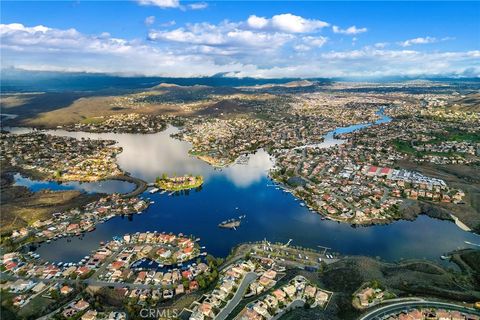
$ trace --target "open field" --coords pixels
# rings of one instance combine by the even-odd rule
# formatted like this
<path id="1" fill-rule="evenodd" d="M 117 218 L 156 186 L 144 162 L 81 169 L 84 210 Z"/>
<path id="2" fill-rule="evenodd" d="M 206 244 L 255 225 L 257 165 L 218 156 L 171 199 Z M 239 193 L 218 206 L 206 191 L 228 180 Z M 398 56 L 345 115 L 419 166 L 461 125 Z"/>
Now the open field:
<path id="1" fill-rule="evenodd" d="M 86 96 L 94 95 L 93 93 L 83 92 L 57 92 L 53 93 L 35 93 L 13 94 L 6 94 L 2 95 L 0 106 L 2 113 L 17 114 L 19 117 L 14 121 L 19 124 L 23 123 L 27 124 L 29 122 L 22 122 L 34 118 L 43 113 L 52 112 L 56 110 L 60 110 L 70 105 L 76 100 Z"/>
<path id="2" fill-rule="evenodd" d="M 474 94 L 470 94 L 460 98 L 454 98 L 449 101 L 449 109 L 456 110 L 454 111 L 475 112 L 480 112 L 480 96 L 479 92 Z"/>
<path id="3" fill-rule="evenodd" d="M 5 233 L 31 224 L 39 220 L 44 220 L 50 218 L 53 213 L 66 210 L 77 207 L 92 201 L 98 195 L 85 195 L 78 191 L 48 191 L 30 192 L 27 187 L 12 186 L 12 177 L 2 171 L 1 182 L 2 224 L 0 228 L 0 233 Z"/>
<path id="4" fill-rule="evenodd" d="M 0 106 L 4 113 L 17 114 L 19 117 L 10 122 L 15 125 L 30 126 L 41 128 L 54 128 L 60 125 L 70 125 L 76 123 L 90 123 L 102 116 L 109 116 L 133 113 L 156 115 L 179 116 L 196 116 L 221 117 L 243 113 L 255 111 L 255 105 L 274 98 L 271 94 L 255 94 L 241 91 L 235 88 L 227 87 L 218 87 L 198 86 L 184 87 L 166 84 L 161 84 L 148 90 L 135 92 L 116 91 L 112 95 L 112 90 L 96 92 L 67 92 L 45 93 L 17 94 L 4 95 Z"/>

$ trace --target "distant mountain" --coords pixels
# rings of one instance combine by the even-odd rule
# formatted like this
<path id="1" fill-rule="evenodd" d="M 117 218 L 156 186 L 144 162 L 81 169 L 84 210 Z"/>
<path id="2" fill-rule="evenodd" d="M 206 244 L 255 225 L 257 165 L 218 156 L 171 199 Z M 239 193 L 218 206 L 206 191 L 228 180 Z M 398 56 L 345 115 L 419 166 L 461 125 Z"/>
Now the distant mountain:
<path id="1" fill-rule="evenodd" d="M 260 88 L 278 90 L 285 88 L 292 90 L 298 90 L 312 88 L 316 85 L 320 85 L 338 81 L 384 83 L 410 81 L 434 81 L 463 83 L 468 82 L 480 82 L 480 78 L 437 78 L 399 77 L 377 78 L 334 78 L 330 79 L 322 78 L 301 79 L 295 78 L 264 79 L 248 78 L 236 78 L 228 77 L 224 74 L 220 74 L 210 77 L 186 78 L 153 77 L 117 75 L 94 73 L 77 73 L 42 71 L 34 71 L 12 68 L 2 68 L 0 72 L 0 85 L 3 92 L 20 92 L 43 91 L 48 92 L 71 91 L 125 90 L 147 89 L 163 84 L 167 86 L 190 86 L 200 85 L 212 87 L 245 87 L 256 86 Z"/>
<path id="2" fill-rule="evenodd" d="M 293 81 L 302 80 L 293 78 L 277 79 L 231 78 L 223 76 L 214 77 L 182 78 L 127 76 L 114 75 L 95 73 L 74 73 L 42 71 L 31 71 L 13 68 L 5 68 L 0 71 L 1 78 L 0 83 L 3 92 L 18 92 L 41 91 L 51 92 L 62 91 L 90 91 L 120 89 L 145 89 L 154 87 L 163 83 L 166 86 L 191 86 L 228 87 L 249 86 L 260 85 L 270 83 L 285 83 Z"/>

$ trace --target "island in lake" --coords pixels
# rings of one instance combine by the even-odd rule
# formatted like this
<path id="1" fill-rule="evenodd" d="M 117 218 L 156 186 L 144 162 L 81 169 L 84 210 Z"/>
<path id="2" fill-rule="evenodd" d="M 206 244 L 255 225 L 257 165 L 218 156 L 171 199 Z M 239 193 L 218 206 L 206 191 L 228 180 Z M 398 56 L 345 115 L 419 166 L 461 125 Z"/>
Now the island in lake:
<path id="1" fill-rule="evenodd" d="M 170 177 L 165 174 L 164 173 L 161 177 L 157 177 L 155 183 L 156 186 L 161 189 L 171 191 L 178 191 L 199 188 L 203 183 L 203 176 L 198 175 L 198 176 L 187 175 L 183 176 L 178 176 Z"/>

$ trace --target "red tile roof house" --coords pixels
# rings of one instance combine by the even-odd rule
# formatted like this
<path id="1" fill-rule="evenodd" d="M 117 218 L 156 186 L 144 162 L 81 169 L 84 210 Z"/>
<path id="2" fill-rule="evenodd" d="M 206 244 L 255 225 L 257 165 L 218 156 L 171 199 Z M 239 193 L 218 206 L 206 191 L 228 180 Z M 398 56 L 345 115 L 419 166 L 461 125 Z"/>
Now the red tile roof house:
<path id="1" fill-rule="evenodd" d="M 80 300 L 76 303 L 75 303 L 73 307 L 78 310 L 81 311 L 82 311 L 88 308 L 89 307 L 89 303 L 82 299 Z"/>
<path id="2" fill-rule="evenodd" d="M 188 270 L 186 270 L 182 272 L 182 277 L 186 279 L 191 280 L 193 279 L 193 274 Z"/>
<path id="3" fill-rule="evenodd" d="M 193 251 L 193 247 L 187 247 L 183 249 L 183 252 L 186 254 L 191 254 Z"/>
<path id="4" fill-rule="evenodd" d="M 71 224 L 67 226 L 67 232 L 75 231 L 79 229 L 79 224 Z"/>
<path id="5" fill-rule="evenodd" d="M 65 285 L 66 286 L 64 286 L 60 289 L 60 293 L 64 295 L 65 295 L 71 292 L 72 290 L 73 292 L 73 289 Z"/>
<path id="6" fill-rule="evenodd" d="M 17 263 L 12 261 L 9 262 L 4 265 L 7 271 L 10 271 L 14 269 L 17 265 Z"/>
<path id="7" fill-rule="evenodd" d="M 181 247 L 188 246 L 192 246 L 193 244 L 190 239 L 184 238 L 178 241 L 179 246 L 183 246 Z"/>
<path id="8" fill-rule="evenodd" d="M 408 313 L 408 316 L 413 320 L 423 320 L 424 318 L 424 316 L 422 312 L 418 310 L 413 310 Z"/>
<path id="9" fill-rule="evenodd" d="M 125 264 L 125 262 L 121 261 L 117 261 L 113 262 L 110 266 L 110 269 L 114 270 L 118 270 L 122 268 Z"/>
<path id="10" fill-rule="evenodd" d="M 193 290 L 197 290 L 199 287 L 198 282 L 194 280 L 195 281 L 191 281 L 189 287 L 189 289 L 193 291 Z"/>
<path id="11" fill-rule="evenodd" d="M 81 267 L 79 267 L 76 271 L 79 276 L 81 276 L 89 273 L 91 269 L 87 267 L 83 266 Z"/>
<path id="12" fill-rule="evenodd" d="M 139 273 L 135 281 L 136 282 L 138 283 L 139 282 L 143 283 L 145 280 L 146 276 L 146 272 L 143 271 Z"/>

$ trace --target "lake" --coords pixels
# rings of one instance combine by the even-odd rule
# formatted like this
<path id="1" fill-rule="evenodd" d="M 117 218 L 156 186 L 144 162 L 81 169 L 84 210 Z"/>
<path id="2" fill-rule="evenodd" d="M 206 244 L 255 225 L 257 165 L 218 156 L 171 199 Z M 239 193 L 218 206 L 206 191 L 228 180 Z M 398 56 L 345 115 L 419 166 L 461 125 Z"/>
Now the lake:
<path id="1" fill-rule="evenodd" d="M 15 186 L 24 186 L 35 192 L 46 189 L 58 191 L 63 190 L 79 190 L 83 192 L 91 194 L 94 193 L 103 193 L 107 194 L 120 193 L 129 193 L 135 189 L 136 185 L 133 183 L 117 180 L 110 180 L 95 182 L 78 182 L 74 181 L 70 182 L 42 181 L 35 180 L 25 177 L 18 173 L 13 176 Z"/>
<path id="2" fill-rule="evenodd" d="M 218 256 L 226 256 L 234 246 L 242 242 L 264 240 L 286 242 L 293 238 L 292 244 L 315 248 L 320 245 L 329 247 L 338 252 L 349 255 L 367 255 L 381 258 L 388 261 L 411 258 L 425 258 L 439 261 L 440 255 L 455 249 L 470 247 L 464 241 L 480 243 L 480 236 L 460 230 L 454 223 L 421 216 L 414 221 L 398 221 L 391 224 L 356 228 L 349 225 L 321 219 L 321 216 L 300 205 L 300 201 L 278 187 L 268 178 L 268 170 L 273 167 L 274 161 L 264 149 L 250 155 L 246 163 L 232 165 L 221 170 L 216 169 L 188 154 L 191 144 L 169 137 L 179 129 L 169 126 L 165 132 L 147 135 L 135 134 L 97 134 L 56 130 L 46 132 L 66 136 L 116 140 L 124 150 L 118 157 L 119 166 L 132 175 L 151 182 L 162 173 L 204 175 L 203 187 L 184 194 L 152 194 L 145 192 L 143 196 L 155 202 L 144 213 L 130 217 L 117 217 L 97 226 L 95 231 L 74 238 L 65 238 L 40 245 L 36 250 L 44 259 L 57 262 L 76 262 L 96 248 L 101 241 L 108 241 L 114 236 L 141 231 L 160 231 L 189 234 L 199 237 L 209 253 Z M 219 228 L 217 223 L 246 214 L 241 226 L 236 231 Z M 12 132 L 28 132 L 26 128 L 12 128 Z M 341 128 L 336 132 L 345 132 L 345 128 Z M 34 182 L 31 188 L 38 188 Z"/>

